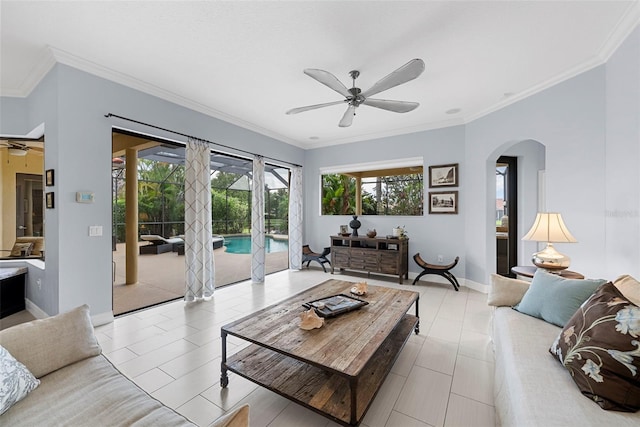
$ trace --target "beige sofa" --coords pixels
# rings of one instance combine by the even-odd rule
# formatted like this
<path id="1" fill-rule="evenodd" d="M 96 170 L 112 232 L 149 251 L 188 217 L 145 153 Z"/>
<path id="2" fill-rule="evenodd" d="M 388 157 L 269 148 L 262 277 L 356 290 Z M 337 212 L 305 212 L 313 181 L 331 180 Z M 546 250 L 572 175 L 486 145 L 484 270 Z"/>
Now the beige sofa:
<path id="1" fill-rule="evenodd" d="M 488 301 L 489 305 L 495 306 L 492 337 L 495 354 L 495 370 L 494 399 L 497 425 L 522 427 L 531 426 L 543 426 L 547 427 L 560 426 L 640 426 L 640 411 L 634 413 L 603 410 L 593 401 L 581 394 L 568 371 L 550 354 L 549 350 L 563 328 L 519 312 L 510 307 L 518 304 L 530 286 L 529 282 L 493 275 Z"/>
<path id="2" fill-rule="evenodd" d="M 37 387 L 0 416 L 0 424 L 8 426 L 91 426 L 99 425 L 122 426 L 194 426 L 191 422 L 149 395 L 117 370 L 102 354 L 90 321 L 89 308 L 85 305 L 60 315 L 15 326 L 0 332 L 0 345 L 27 368 L 40 382 Z M 237 427 L 248 426 L 249 411 L 248 406 L 244 405 L 215 422 L 213 426 Z"/>

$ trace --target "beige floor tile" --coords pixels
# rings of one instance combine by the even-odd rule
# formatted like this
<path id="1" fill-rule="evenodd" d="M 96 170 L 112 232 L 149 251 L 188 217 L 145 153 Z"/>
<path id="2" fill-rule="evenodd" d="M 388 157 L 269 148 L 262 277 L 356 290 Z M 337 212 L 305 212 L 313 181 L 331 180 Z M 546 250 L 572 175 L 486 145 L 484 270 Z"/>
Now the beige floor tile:
<path id="1" fill-rule="evenodd" d="M 463 329 L 460 340 L 459 349 L 459 354 L 481 360 L 492 362 L 494 359 L 491 339 L 489 335 L 479 333 Z"/>
<path id="2" fill-rule="evenodd" d="M 433 338 L 453 342 L 459 342 L 460 336 L 462 329 L 463 319 L 457 320 L 453 320 L 437 317 L 433 322 L 427 336 Z"/>
<path id="3" fill-rule="evenodd" d="M 223 389 L 218 382 L 200 394 L 205 398 L 225 410 L 228 410 L 234 407 L 260 386 L 233 373 L 229 373 L 229 385 Z M 220 377 L 220 373 L 218 373 L 218 378 Z"/>
<path id="4" fill-rule="evenodd" d="M 298 427 L 302 426 L 309 427 L 325 427 L 329 420 L 325 417 L 310 410 L 300 405 L 289 403 L 276 417 L 269 425 L 269 427 Z"/>
<path id="5" fill-rule="evenodd" d="M 408 340 L 398 357 L 395 363 L 392 368 L 391 372 L 404 377 L 408 376 L 414 364 L 416 357 L 420 350 L 422 345 L 422 341 L 416 341 Z"/>
<path id="6" fill-rule="evenodd" d="M 391 414 L 385 427 L 431 427 L 430 425 L 420 421 L 416 419 L 395 411 L 394 410 Z"/>
<path id="7" fill-rule="evenodd" d="M 444 421 L 452 380 L 451 376 L 416 366 L 412 370 L 402 390 L 395 406 L 394 410 L 412 418 L 414 418 L 431 425 L 438 426 L 442 425 Z"/>
<path id="8" fill-rule="evenodd" d="M 489 405 L 493 405 L 493 388 L 494 368 L 493 363 L 459 355 L 457 359 L 451 390 L 451 392 Z"/>
<path id="9" fill-rule="evenodd" d="M 415 360 L 415 365 L 426 368 L 449 375 L 453 375 L 458 351 L 458 343 L 427 337 L 422 347 Z"/>
<path id="10" fill-rule="evenodd" d="M 184 416 L 199 426 L 207 426 L 213 423 L 219 417 L 224 414 L 223 410 L 201 396 L 197 395 L 192 399 L 187 402 L 176 409 L 176 411 Z"/>
<path id="11" fill-rule="evenodd" d="M 445 427 L 491 427 L 495 426 L 495 412 L 494 407 L 456 394 L 451 394 L 448 407 L 445 423 Z"/>
<path id="12" fill-rule="evenodd" d="M 174 381 L 176 379 L 163 371 L 157 368 L 153 369 L 133 378 L 133 381 L 148 393 L 152 393 L 162 387 Z"/>
<path id="13" fill-rule="evenodd" d="M 457 293 L 447 284 L 420 281 L 417 286 L 399 285 L 394 277 L 342 274 L 324 274 L 322 269 L 305 269 L 301 271 L 285 271 L 267 276 L 265 283 L 258 286 L 248 282 L 216 289 L 212 301 L 190 304 L 179 301 L 161 305 L 139 312 L 117 318 L 114 323 L 96 328 L 96 334 L 104 352 L 114 364 L 143 388 L 199 425 L 205 427 L 224 412 L 244 403 L 250 403 L 251 426 L 308 426 L 337 427 L 336 423 L 255 384 L 233 373 L 229 373 L 229 386 L 223 389 L 219 386 L 221 346 L 219 327 L 328 279 L 357 281 L 363 278 L 370 284 L 413 290 L 420 293 L 420 334 L 410 336 L 398 360 L 377 395 L 361 425 L 365 427 L 419 427 L 448 425 L 461 427 L 470 420 L 479 422 L 479 426 L 492 425 L 492 399 L 493 359 L 485 332 L 490 323 L 491 309 L 486 306 L 486 295 L 463 288 Z M 246 341 L 229 336 L 227 342 L 229 355 L 247 345 Z"/>
<path id="14" fill-rule="evenodd" d="M 387 421 L 391 413 L 404 384 L 407 378 L 402 376 L 392 373 L 387 377 L 363 420 L 363 423 L 368 427 L 385 427 Z"/>
<path id="15" fill-rule="evenodd" d="M 159 366 L 160 369 L 175 378 L 178 378 L 204 365 L 221 356 L 221 340 L 214 341 L 175 358 L 170 361 Z"/>
<path id="16" fill-rule="evenodd" d="M 163 364 L 185 353 L 195 350 L 197 346 L 182 339 L 173 342 L 153 351 L 118 365 L 118 368 L 129 377 L 134 377 Z"/>
<path id="17" fill-rule="evenodd" d="M 166 405 L 174 409 L 176 409 L 212 386 L 219 381 L 220 360 L 218 359 L 207 364 L 179 378 L 155 391 L 152 395 Z"/>

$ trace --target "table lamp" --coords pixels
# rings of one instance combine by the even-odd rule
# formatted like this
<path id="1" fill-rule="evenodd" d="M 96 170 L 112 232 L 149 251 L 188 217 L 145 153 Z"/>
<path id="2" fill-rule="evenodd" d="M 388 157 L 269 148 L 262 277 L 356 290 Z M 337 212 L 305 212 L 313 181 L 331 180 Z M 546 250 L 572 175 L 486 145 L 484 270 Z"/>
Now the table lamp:
<path id="1" fill-rule="evenodd" d="M 565 225 L 560 213 L 555 213 L 539 212 L 530 230 L 522 239 L 531 241 L 548 242 L 545 249 L 532 255 L 532 262 L 539 268 L 550 270 L 560 270 L 568 268 L 570 264 L 570 257 L 560 253 L 554 248 L 553 243 L 573 243 L 577 242 Z"/>

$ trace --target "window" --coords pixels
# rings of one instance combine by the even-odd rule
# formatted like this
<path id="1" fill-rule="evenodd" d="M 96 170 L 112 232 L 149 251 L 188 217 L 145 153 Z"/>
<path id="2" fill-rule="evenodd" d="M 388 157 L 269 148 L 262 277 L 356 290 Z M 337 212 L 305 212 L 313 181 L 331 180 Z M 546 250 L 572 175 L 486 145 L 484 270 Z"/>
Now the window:
<path id="1" fill-rule="evenodd" d="M 360 165 L 352 166 L 351 170 L 323 173 L 321 181 L 321 215 L 399 215 L 419 216 L 423 215 L 424 195 L 424 186 L 422 160 L 418 163 L 413 159 L 410 166 L 388 167 L 383 166 L 397 166 L 393 164 L 386 165 L 376 164 L 379 168 L 375 169 L 364 168 Z"/>

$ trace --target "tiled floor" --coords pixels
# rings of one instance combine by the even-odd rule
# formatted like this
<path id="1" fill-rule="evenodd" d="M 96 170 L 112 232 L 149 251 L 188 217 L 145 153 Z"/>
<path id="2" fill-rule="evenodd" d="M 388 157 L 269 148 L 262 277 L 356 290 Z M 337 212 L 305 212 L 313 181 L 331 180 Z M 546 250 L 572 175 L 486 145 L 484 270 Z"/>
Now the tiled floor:
<path id="1" fill-rule="evenodd" d="M 329 275 L 320 270 L 306 269 L 302 271 L 285 271 L 267 276 L 265 284 L 257 286 L 247 282 L 215 290 L 214 300 L 187 305 L 183 302 L 175 302 L 118 318 L 111 324 L 98 327 L 96 331 L 104 352 L 115 365 L 144 389 L 200 426 L 208 426 L 219 416 L 241 403 L 250 403 L 251 426 L 338 426 L 334 422 L 231 373 L 229 387 L 222 390 L 219 385 L 221 353 L 220 326 L 330 278 L 358 281 L 359 277 L 352 275 Z M 421 333 L 412 335 L 361 424 L 367 427 L 494 426 L 493 387 L 493 361 L 489 333 L 491 310 L 486 304 L 486 295 L 464 288 L 457 292 L 449 285 L 422 282 L 417 286 L 397 285 L 395 279 L 366 278 L 369 284 L 412 289 L 420 292 Z M 231 352 L 245 344 L 242 340 L 230 336 L 228 346 Z"/>

